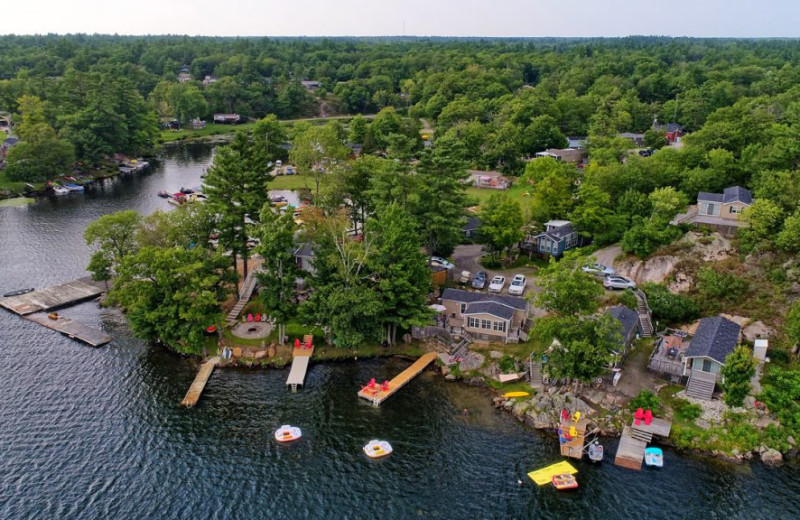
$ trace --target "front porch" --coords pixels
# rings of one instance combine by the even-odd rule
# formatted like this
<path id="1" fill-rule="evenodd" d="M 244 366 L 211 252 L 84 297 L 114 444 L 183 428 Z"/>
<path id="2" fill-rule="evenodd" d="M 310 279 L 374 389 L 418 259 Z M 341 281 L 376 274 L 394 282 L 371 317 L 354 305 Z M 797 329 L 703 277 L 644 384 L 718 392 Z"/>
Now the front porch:
<path id="1" fill-rule="evenodd" d="M 689 346 L 688 338 L 686 334 L 680 331 L 669 331 L 669 333 L 663 335 L 658 338 L 648 363 L 648 369 L 668 377 L 674 382 L 679 383 L 684 376 L 685 368 L 684 356 Z"/>

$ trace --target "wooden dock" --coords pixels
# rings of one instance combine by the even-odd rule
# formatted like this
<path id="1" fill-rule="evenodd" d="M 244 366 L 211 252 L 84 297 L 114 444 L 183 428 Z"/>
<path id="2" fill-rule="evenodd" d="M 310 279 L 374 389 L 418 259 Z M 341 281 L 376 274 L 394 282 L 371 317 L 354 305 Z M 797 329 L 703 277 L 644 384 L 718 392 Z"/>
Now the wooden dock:
<path id="1" fill-rule="evenodd" d="M 388 383 L 388 390 L 380 390 L 372 391 L 364 389 L 358 392 L 358 396 L 371 401 L 376 407 L 390 397 L 423 371 L 426 367 L 438 357 L 437 352 L 430 352 L 423 355 L 404 371 L 399 374 Z"/>
<path id="2" fill-rule="evenodd" d="M 630 469 L 640 471 L 644 457 L 644 453 L 653 436 L 668 437 L 671 430 L 671 422 L 658 418 L 653 418 L 651 424 L 647 425 L 642 421 L 638 425 L 634 422 L 629 426 L 625 426 L 622 433 L 618 447 L 615 460 L 616 465 Z"/>
<path id="3" fill-rule="evenodd" d="M 0 299 L 0 306 L 19 315 L 24 316 L 38 312 L 51 310 L 75 304 L 98 296 L 105 292 L 104 282 L 96 282 L 87 277 L 60 285 L 37 290 L 24 294 Z"/>
<path id="4" fill-rule="evenodd" d="M 59 332 L 72 339 L 75 339 L 94 347 L 98 347 L 108 343 L 112 340 L 111 336 L 97 329 L 92 328 L 70 319 L 59 316 L 57 320 L 49 318 L 47 313 L 37 313 L 25 316 L 25 319 L 36 323 L 48 328 Z"/>
<path id="5" fill-rule="evenodd" d="M 561 421 L 561 427 L 563 431 L 569 432 L 571 426 L 576 428 L 576 434 L 572 438 L 560 444 L 560 452 L 562 456 L 578 459 L 582 458 L 585 446 L 585 438 L 586 430 L 589 420 L 582 418 L 576 422 L 570 421 Z"/>
<path id="6" fill-rule="evenodd" d="M 296 391 L 297 387 L 304 385 L 304 381 L 310 360 L 313 354 L 314 348 L 293 348 L 293 360 L 289 375 L 287 379 L 286 385 L 291 387 L 291 391 Z"/>
<path id="7" fill-rule="evenodd" d="M 215 356 L 204 362 L 181 404 L 188 408 L 195 406 L 199 400 L 205 387 L 217 364 L 221 361 L 221 357 Z"/>

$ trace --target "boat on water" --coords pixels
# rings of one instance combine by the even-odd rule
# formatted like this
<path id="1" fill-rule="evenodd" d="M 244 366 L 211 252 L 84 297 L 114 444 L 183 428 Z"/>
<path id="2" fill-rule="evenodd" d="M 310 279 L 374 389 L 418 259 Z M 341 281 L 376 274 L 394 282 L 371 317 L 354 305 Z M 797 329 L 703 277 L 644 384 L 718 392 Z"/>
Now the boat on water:
<path id="1" fill-rule="evenodd" d="M 602 462 L 604 455 L 604 446 L 595 440 L 588 445 L 587 452 L 588 458 L 593 462 Z"/>
<path id="2" fill-rule="evenodd" d="M 157 194 L 158 196 L 164 198 L 169 198 L 173 195 L 171 193 L 165 190 L 161 190 L 157 192 Z"/>
<path id="3" fill-rule="evenodd" d="M 17 296 L 28 293 L 34 291 L 34 288 L 25 288 L 27 289 L 22 289 L 5 293 L 4 292 L 3 297 L 10 297 Z"/>
<path id="4" fill-rule="evenodd" d="M 554 487 L 559 490 L 563 490 L 574 489 L 578 487 L 577 479 L 571 474 L 566 473 L 564 474 L 557 474 L 552 477 L 552 483 Z"/>
<path id="5" fill-rule="evenodd" d="M 287 425 L 283 425 L 278 429 L 276 430 L 274 436 L 276 441 L 283 442 L 289 442 L 297 440 L 301 438 L 302 434 L 300 428 Z"/>
<path id="6" fill-rule="evenodd" d="M 66 187 L 60 186 L 53 186 L 53 191 L 55 195 L 60 196 L 66 195 L 70 192 L 69 191 Z"/>
<path id="7" fill-rule="evenodd" d="M 385 457 L 392 453 L 393 450 L 390 444 L 386 441 L 374 439 L 368 442 L 363 448 L 364 453 L 369 457 L 375 459 Z"/>
<path id="8" fill-rule="evenodd" d="M 645 454 L 644 459 L 647 466 L 657 467 L 659 468 L 663 467 L 663 451 L 659 448 L 654 447 L 650 447 L 645 450 Z"/>
<path id="9" fill-rule="evenodd" d="M 82 185 L 74 183 L 67 183 L 63 186 L 70 191 L 80 192 L 84 192 L 84 188 Z"/>

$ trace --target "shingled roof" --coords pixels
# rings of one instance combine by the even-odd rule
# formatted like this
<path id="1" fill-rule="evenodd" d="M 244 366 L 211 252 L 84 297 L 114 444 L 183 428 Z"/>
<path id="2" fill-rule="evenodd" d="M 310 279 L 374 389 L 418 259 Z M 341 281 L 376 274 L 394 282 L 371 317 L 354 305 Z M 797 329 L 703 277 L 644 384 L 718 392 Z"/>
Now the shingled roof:
<path id="1" fill-rule="evenodd" d="M 639 323 L 637 313 L 622 304 L 611 308 L 606 311 L 606 314 L 610 316 L 619 322 L 621 326 L 621 333 L 622 337 L 621 342 L 624 342 L 634 328 L 637 328 Z"/>
<path id="2" fill-rule="evenodd" d="M 463 313 L 464 315 L 487 314 L 509 320 L 513 317 L 514 309 L 500 303 L 491 301 L 482 301 L 480 302 L 474 302 L 469 304 Z"/>
<path id="3" fill-rule="evenodd" d="M 528 303 L 525 299 L 510 296 L 500 295 L 488 295 L 484 293 L 448 288 L 443 291 L 441 298 L 443 300 L 451 300 L 465 303 L 484 302 L 492 302 L 499 303 L 518 310 L 526 310 L 528 307 Z"/>
<path id="4" fill-rule="evenodd" d="M 744 188 L 737 186 L 725 188 L 723 195 L 723 203 L 741 202 L 745 204 L 752 204 L 752 195 L 750 191 Z"/>
<path id="5" fill-rule="evenodd" d="M 692 339 L 685 355 L 686 358 L 701 357 L 710 357 L 723 365 L 728 354 L 732 353 L 738 343 L 740 329 L 739 325 L 723 317 L 718 316 L 710 318 L 701 319 L 696 332 Z"/>

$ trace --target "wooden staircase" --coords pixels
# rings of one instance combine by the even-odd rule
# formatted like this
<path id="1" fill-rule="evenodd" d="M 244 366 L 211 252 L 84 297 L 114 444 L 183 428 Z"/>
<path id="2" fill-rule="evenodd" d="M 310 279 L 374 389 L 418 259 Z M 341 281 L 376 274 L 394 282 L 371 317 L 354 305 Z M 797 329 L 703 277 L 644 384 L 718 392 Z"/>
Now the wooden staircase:
<path id="1" fill-rule="evenodd" d="M 465 357 L 468 352 L 468 347 L 472 340 L 472 337 L 467 333 L 463 331 L 460 341 L 456 344 L 451 347 L 450 351 L 450 355 L 455 358 L 461 358 Z"/>
<path id="2" fill-rule="evenodd" d="M 693 370 L 687 385 L 686 395 L 694 398 L 706 400 L 711 400 L 714 392 L 716 382 L 716 378 L 713 374 L 705 375 L 705 373 Z"/>
<path id="3" fill-rule="evenodd" d="M 637 300 L 638 317 L 641 331 L 643 337 L 652 337 L 654 333 L 654 329 L 651 318 L 651 311 L 650 311 L 646 296 L 640 289 L 633 290 Z"/>
<path id="4" fill-rule="evenodd" d="M 530 371 L 531 378 L 530 383 L 531 387 L 539 388 L 543 388 L 542 365 L 539 361 L 531 364 Z"/>
<path id="5" fill-rule="evenodd" d="M 248 275 L 239 293 L 238 300 L 227 316 L 227 322 L 229 326 L 234 324 L 245 306 L 249 301 L 255 287 L 257 279 L 256 275 L 257 271 L 253 270 Z"/>

